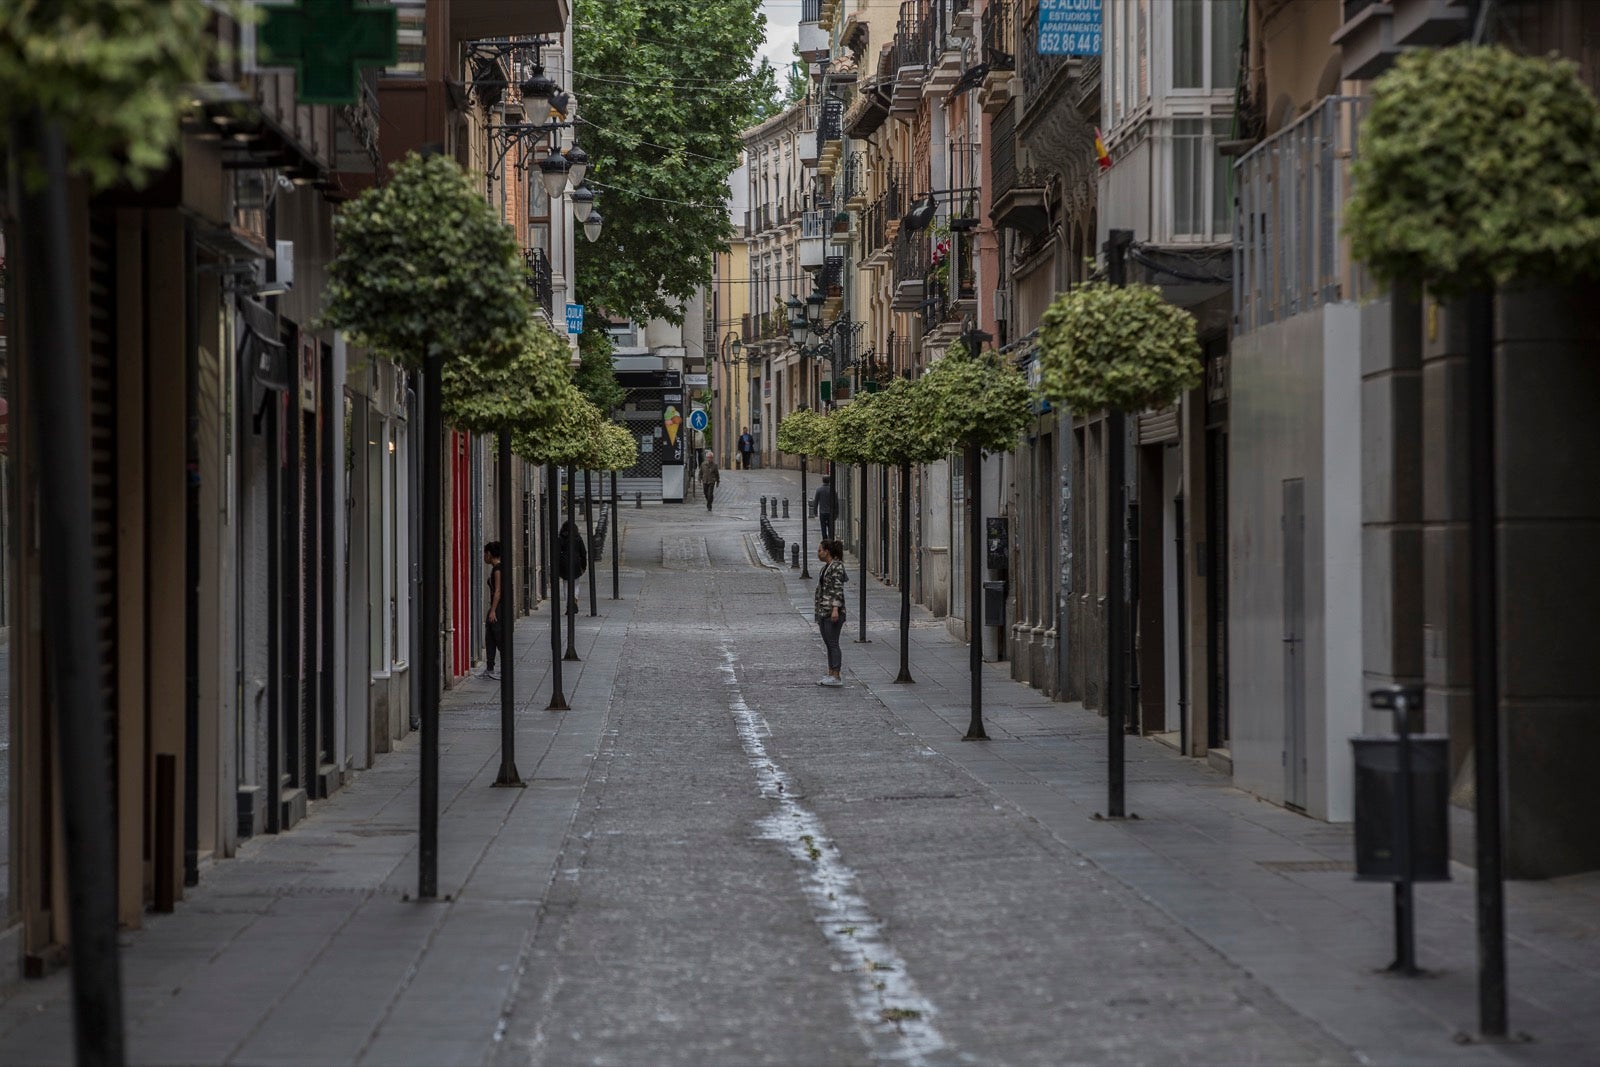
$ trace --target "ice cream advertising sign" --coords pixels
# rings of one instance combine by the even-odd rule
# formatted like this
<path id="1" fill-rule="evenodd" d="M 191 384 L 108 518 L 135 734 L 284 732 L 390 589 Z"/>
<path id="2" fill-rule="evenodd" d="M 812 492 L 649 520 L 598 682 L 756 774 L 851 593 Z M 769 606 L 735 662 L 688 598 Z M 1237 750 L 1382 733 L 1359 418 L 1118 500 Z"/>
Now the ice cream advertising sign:
<path id="1" fill-rule="evenodd" d="M 681 395 L 669 395 L 664 398 L 663 424 L 667 441 L 667 448 L 662 458 L 664 464 L 683 464 L 685 460 L 687 434 L 684 418 L 678 406 L 682 401 Z"/>

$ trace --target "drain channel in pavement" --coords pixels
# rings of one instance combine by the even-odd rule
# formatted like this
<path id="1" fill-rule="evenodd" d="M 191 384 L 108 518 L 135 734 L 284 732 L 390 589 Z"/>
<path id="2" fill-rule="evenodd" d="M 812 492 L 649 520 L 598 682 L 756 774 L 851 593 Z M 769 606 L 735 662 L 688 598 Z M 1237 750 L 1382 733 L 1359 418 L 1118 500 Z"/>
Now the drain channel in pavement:
<path id="1" fill-rule="evenodd" d="M 762 737 L 771 733 L 767 722 L 746 703 L 739 685 L 732 649 L 722 644 L 722 667 L 740 740 L 763 797 L 775 803 L 772 813 L 757 823 L 761 838 L 784 846 L 804 873 L 802 886 L 819 928 L 855 983 L 855 1013 L 874 1051 L 882 1060 L 920 1064 L 947 1046 L 932 1020 L 936 1010 L 917 988 L 904 961 L 889 943 L 881 921 L 867 904 L 854 871 L 840 860 L 839 851 L 819 817 L 800 802 L 790 778 L 767 751 Z"/>

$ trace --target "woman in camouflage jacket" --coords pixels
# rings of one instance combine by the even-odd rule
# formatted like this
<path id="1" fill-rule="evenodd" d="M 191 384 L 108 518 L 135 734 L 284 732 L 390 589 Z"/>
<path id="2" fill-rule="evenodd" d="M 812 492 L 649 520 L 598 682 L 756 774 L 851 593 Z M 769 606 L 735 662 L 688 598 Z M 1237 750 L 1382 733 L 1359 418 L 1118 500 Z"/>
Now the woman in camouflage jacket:
<path id="1" fill-rule="evenodd" d="M 845 601 L 845 589 L 846 573 L 842 558 L 844 551 L 842 540 L 824 539 L 818 545 L 817 558 L 823 565 L 819 574 L 814 603 L 814 611 L 828 654 L 828 674 L 819 680 L 818 684 L 827 687 L 842 687 L 840 639 L 846 616 Z"/>

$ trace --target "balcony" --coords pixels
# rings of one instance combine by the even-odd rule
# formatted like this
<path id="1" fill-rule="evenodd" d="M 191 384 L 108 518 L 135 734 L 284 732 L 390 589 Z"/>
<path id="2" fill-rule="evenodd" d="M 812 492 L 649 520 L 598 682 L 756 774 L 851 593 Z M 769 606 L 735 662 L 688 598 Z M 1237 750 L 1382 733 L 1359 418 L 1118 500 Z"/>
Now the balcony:
<path id="1" fill-rule="evenodd" d="M 817 165 L 818 173 L 825 178 L 832 176 L 842 150 L 842 121 L 844 110 L 843 100 L 835 96 L 828 96 L 823 99 L 820 105 L 817 123 L 816 140 L 818 159 Z"/>
<path id="2" fill-rule="evenodd" d="M 1038 34 L 1037 16 L 1035 12 L 1022 26 L 1021 44 L 1016 55 L 1023 111 L 1025 115 L 1038 105 L 1051 99 L 1059 79 L 1063 80 L 1084 61 L 1079 57 L 1039 55 L 1037 42 Z"/>
<path id="3" fill-rule="evenodd" d="M 1445 45 L 1463 39 L 1470 32 L 1467 0 L 1344 0 L 1342 25 L 1331 39 L 1341 50 L 1344 79 L 1371 80 L 1385 71 L 1402 51 L 1411 48 Z"/>
<path id="4" fill-rule="evenodd" d="M 538 305 L 543 309 L 548 320 L 553 323 L 553 275 L 551 263 L 547 253 L 542 248 L 525 249 L 524 256 L 528 283 L 534 294 Z"/>
<path id="5" fill-rule="evenodd" d="M 908 121 L 917 111 L 921 101 L 921 86 L 927 71 L 928 38 L 925 5 L 917 0 L 909 0 L 901 5 L 897 31 L 891 45 L 895 81 L 890 100 L 890 115 Z"/>
<path id="6" fill-rule="evenodd" d="M 932 265 L 930 239 L 926 230 L 910 231 L 902 229 L 897 233 L 893 247 L 893 295 L 891 306 L 894 311 L 921 313 L 925 298 L 925 281 Z"/>
<path id="7" fill-rule="evenodd" d="M 821 23 L 821 0 L 802 0 L 799 27 L 798 49 L 801 58 L 809 62 L 815 62 L 826 58 L 830 50 L 828 30 Z"/>
<path id="8" fill-rule="evenodd" d="M 981 25 L 983 62 L 988 71 L 980 91 L 980 104 L 985 114 L 995 116 L 1008 105 L 1016 93 L 1016 29 L 1014 0 L 992 0 L 983 12 Z"/>
<path id="9" fill-rule="evenodd" d="M 963 74 L 961 47 L 953 23 L 956 14 L 954 0 L 933 0 L 927 9 L 926 22 L 927 59 L 928 73 L 922 85 L 924 97 L 940 100 L 953 89 Z M 963 20 L 970 37 L 971 19 L 969 11 Z"/>
<path id="10" fill-rule="evenodd" d="M 843 132 L 852 138 L 865 139 L 877 131 L 889 117 L 893 83 L 874 78 L 860 83 L 856 98 L 844 115 L 842 121 Z"/>
<path id="11" fill-rule="evenodd" d="M 829 222 L 828 213 L 821 211 L 808 211 L 803 214 L 798 254 L 801 269 L 807 271 L 816 271 L 822 269 L 825 259 L 825 247 Z"/>
<path id="12" fill-rule="evenodd" d="M 1036 235 L 1044 232 L 1049 224 L 1047 178 L 1041 172 L 1018 169 L 1014 113 L 1008 109 L 995 117 L 991 129 L 990 148 L 992 204 L 990 218 L 997 227 L 1014 229 Z"/>
<path id="13" fill-rule="evenodd" d="M 865 206 L 867 192 L 865 159 L 861 154 L 855 154 L 850 157 L 838 171 L 835 179 L 833 202 L 845 211 L 859 210 Z"/>
<path id="14" fill-rule="evenodd" d="M 862 234 L 863 240 L 862 267 L 874 269 L 888 265 L 892 255 L 893 242 L 898 230 L 901 218 L 909 204 L 906 192 L 908 188 L 905 165 L 891 165 L 885 176 L 883 191 L 867 210 L 863 218 Z"/>
<path id="15" fill-rule="evenodd" d="M 819 145 L 816 135 L 817 125 L 817 110 L 815 106 L 807 107 L 806 119 L 796 139 L 799 163 L 804 168 L 813 168 L 817 165 Z"/>
<path id="16" fill-rule="evenodd" d="M 1328 97 L 1320 106 L 1241 157 L 1233 168 L 1238 210 L 1235 222 L 1233 286 L 1235 333 L 1243 334 L 1332 302 L 1361 299 L 1371 287 L 1365 272 L 1351 257 L 1342 234 L 1349 179 L 1367 99 L 1360 97 Z"/>

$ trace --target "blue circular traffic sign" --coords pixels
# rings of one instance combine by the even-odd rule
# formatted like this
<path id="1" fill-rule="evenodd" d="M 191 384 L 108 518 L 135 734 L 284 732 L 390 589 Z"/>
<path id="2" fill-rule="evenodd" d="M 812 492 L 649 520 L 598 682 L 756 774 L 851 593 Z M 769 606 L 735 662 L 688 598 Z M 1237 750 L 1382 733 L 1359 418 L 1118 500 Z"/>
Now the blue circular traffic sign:
<path id="1" fill-rule="evenodd" d="M 692 411 L 689 420 L 691 428 L 696 431 L 702 431 L 706 430 L 709 424 L 709 420 L 707 412 L 702 409 L 697 409 Z"/>

